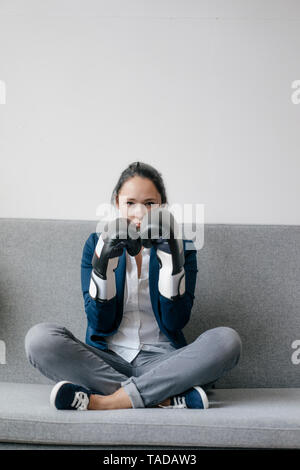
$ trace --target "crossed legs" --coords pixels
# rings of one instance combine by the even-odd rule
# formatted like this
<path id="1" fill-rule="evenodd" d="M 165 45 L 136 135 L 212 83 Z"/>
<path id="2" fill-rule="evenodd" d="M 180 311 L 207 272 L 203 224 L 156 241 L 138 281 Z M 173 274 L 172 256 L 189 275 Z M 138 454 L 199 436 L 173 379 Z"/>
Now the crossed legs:
<path id="1" fill-rule="evenodd" d="M 95 392 L 90 397 L 89 409 L 114 409 L 127 408 L 154 407 L 160 404 L 169 405 L 169 397 L 182 392 L 196 385 L 204 386 L 208 384 L 212 384 L 237 364 L 241 353 L 241 340 L 237 332 L 229 327 L 217 327 L 206 331 L 187 346 L 155 357 L 146 364 L 138 368 L 138 377 L 132 376 L 132 365 L 116 354 L 94 348 L 80 341 L 68 329 L 53 323 L 39 323 L 31 328 L 28 332 L 25 339 L 25 348 L 28 359 L 42 374 L 55 381 L 66 380 L 83 386 Z"/>

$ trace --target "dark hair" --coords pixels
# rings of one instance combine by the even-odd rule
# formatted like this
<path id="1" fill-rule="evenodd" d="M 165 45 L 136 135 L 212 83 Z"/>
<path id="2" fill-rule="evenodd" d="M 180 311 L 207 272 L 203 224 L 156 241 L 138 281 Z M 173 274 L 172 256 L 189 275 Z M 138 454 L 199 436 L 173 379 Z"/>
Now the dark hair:
<path id="1" fill-rule="evenodd" d="M 129 165 L 121 174 L 117 183 L 113 191 L 111 198 L 111 203 L 114 204 L 117 196 L 121 188 L 125 182 L 136 175 L 141 177 L 150 179 L 153 183 L 160 194 L 162 204 L 168 204 L 165 187 L 161 174 L 153 167 L 151 165 L 141 162 L 134 162 Z"/>

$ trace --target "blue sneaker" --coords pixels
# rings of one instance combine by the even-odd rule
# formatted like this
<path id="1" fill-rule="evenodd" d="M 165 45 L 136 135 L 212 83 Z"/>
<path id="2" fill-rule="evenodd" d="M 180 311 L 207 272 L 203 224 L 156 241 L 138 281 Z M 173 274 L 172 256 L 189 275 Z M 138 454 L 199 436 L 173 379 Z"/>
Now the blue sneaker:
<path id="1" fill-rule="evenodd" d="M 209 406 L 208 398 L 204 390 L 199 386 L 194 386 L 186 391 L 170 398 L 171 404 L 167 406 L 159 405 L 157 406 L 164 408 L 186 408 L 203 409 L 207 409 Z"/>
<path id="2" fill-rule="evenodd" d="M 92 392 L 89 390 L 79 385 L 77 385 L 67 381 L 59 381 L 53 388 L 50 395 L 50 402 L 51 406 L 57 409 L 62 410 L 88 410 L 89 399 Z"/>

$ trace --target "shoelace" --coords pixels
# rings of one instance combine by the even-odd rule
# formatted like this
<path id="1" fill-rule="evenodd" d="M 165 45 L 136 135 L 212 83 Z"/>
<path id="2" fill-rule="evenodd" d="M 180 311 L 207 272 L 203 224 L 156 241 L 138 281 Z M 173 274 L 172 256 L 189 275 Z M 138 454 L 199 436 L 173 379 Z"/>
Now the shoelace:
<path id="1" fill-rule="evenodd" d="M 160 407 L 165 408 L 187 408 L 186 403 L 185 397 L 179 397 L 181 396 L 175 397 L 177 396 L 173 397 L 174 405 L 165 406 L 161 405 L 157 405 Z"/>
<path id="2" fill-rule="evenodd" d="M 79 392 L 75 392 L 75 394 L 73 402 L 70 405 L 78 410 L 87 410 L 87 407 L 89 403 L 89 398 L 87 394 L 81 391 L 77 391 Z"/>

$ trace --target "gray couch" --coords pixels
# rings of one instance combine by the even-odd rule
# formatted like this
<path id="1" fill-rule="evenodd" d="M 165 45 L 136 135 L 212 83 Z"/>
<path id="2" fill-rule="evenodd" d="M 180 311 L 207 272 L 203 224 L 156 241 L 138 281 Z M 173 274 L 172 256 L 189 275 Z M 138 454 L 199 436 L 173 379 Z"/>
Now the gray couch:
<path id="1" fill-rule="evenodd" d="M 204 247 L 198 251 L 198 274 L 194 305 L 190 321 L 183 331 L 189 343 L 207 329 L 222 325 L 230 326 L 238 331 L 243 342 L 243 351 L 239 364 L 216 384 L 215 388 L 208 391 L 210 406 L 209 410 L 171 409 L 152 408 L 81 412 L 57 411 L 49 407 L 49 393 L 54 383 L 42 375 L 28 363 L 24 348 L 24 337 L 29 328 L 38 322 L 51 321 L 63 324 L 84 342 L 86 323 L 80 280 L 80 267 L 83 245 L 90 233 L 96 231 L 96 222 L 28 219 L 0 219 L 0 448 L 45 448 L 49 446 L 108 449 L 225 448 L 300 448 L 300 365 L 298 360 L 296 340 L 300 339 L 300 226 L 224 225 L 205 225 Z"/>

